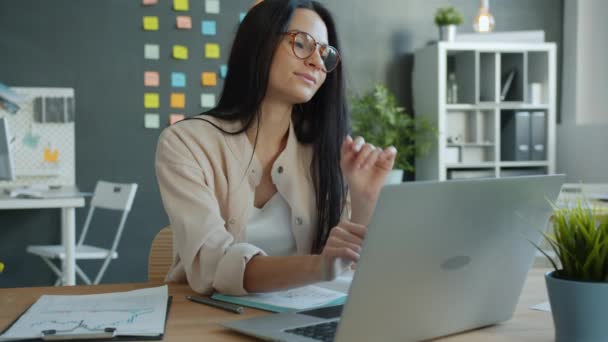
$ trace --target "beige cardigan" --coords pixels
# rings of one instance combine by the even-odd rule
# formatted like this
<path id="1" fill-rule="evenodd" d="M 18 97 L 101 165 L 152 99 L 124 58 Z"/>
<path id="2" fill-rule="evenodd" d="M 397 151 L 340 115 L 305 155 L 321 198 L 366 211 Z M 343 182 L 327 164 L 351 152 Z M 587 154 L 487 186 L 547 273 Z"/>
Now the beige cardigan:
<path id="1" fill-rule="evenodd" d="M 248 294 L 242 285 L 246 263 L 257 254 L 266 255 L 261 249 L 248 243 L 245 229 L 251 209 L 254 205 L 254 190 L 260 182 L 262 171 L 259 161 L 252 154 L 254 149 L 245 134 L 233 135 L 225 134 L 210 124 L 200 120 L 186 120 L 165 128 L 159 139 L 156 156 L 156 172 L 163 203 L 169 219 L 174 238 L 174 262 L 165 280 L 170 281 L 187 282 L 194 291 L 208 295 L 215 290 L 226 294 L 237 295 Z M 291 208 L 292 229 L 299 255 L 310 254 L 317 227 L 317 216 L 315 192 L 310 169 L 313 153 L 312 146 L 299 143 L 291 123 L 286 147 L 272 166 L 272 180 Z M 205 116 L 203 117 L 230 132 L 237 131 L 241 124 Z"/>

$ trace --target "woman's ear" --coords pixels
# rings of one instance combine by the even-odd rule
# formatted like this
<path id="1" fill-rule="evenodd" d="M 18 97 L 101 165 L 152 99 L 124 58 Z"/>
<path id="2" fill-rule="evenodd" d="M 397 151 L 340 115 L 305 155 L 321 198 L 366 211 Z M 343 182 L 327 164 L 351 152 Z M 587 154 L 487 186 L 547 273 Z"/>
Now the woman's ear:
<path id="1" fill-rule="evenodd" d="M 262 2 L 264 0 L 255 0 L 251 7 L 250 8 L 250 9 L 254 7 L 258 4 Z"/>

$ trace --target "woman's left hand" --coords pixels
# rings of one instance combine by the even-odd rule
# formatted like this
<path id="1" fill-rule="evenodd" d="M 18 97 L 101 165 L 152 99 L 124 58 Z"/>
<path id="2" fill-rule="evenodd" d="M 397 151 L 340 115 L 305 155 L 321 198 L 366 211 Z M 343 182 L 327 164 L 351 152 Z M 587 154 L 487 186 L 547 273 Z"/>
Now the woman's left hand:
<path id="1" fill-rule="evenodd" d="M 342 145 L 341 158 L 341 168 L 344 176 L 348 184 L 352 195 L 362 196 L 370 200 L 376 199 L 384 183 L 386 178 L 392 169 L 396 158 L 397 151 L 395 147 L 391 146 L 384 149 L 373 146 L 372 144 L 366 143 L 362 137 L 358 137 L 354 140 L 348 135 Z"/>

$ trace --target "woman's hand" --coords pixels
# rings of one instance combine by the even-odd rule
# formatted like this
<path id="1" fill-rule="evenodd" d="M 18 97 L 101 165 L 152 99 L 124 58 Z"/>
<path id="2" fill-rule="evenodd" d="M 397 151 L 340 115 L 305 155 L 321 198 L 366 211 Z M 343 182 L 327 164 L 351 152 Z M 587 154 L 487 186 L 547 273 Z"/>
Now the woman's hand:
<path id="1" fill-rule="evenodd" d="M 331 229 L 328 239 L 321 253 L 321 262 L 318 270 L 323 280 L 332 280 L 342 273 L 350 268 L 352 264 L 358 262 L 360 255 L 363 242 L 368 227 L 350 222 L 342 221 L 335 227 Z"/>
<path id="2" fill-rule="evenodd" d="M 341 158 L 341 169 L 351 192 L 351 198 L 359 197 L 368 200 L 375 200 L 384 184 L 386 178 L 392 169 L 396 158 L 397 150 L 392 146 L 384 149 L 376 147 L 364 141 L 363 137 L 358 137 L 354 140 L 348 135 L 342 145 Z"/>

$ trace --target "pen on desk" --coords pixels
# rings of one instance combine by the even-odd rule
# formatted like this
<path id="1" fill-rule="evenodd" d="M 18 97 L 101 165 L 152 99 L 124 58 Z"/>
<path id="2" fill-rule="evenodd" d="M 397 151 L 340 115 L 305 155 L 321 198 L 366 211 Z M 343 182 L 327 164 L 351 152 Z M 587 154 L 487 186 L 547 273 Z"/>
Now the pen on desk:
<path id="1" fill-rule="evenodd" d="M 226 303 L 208 298 L 190 296 L 186 296 L 187 299 L 194 302 L 207 305 L 218 308 L 235 313 L 240 314 L 244 314 L 244 308 L 241 306 L 229 303 Z"/>

